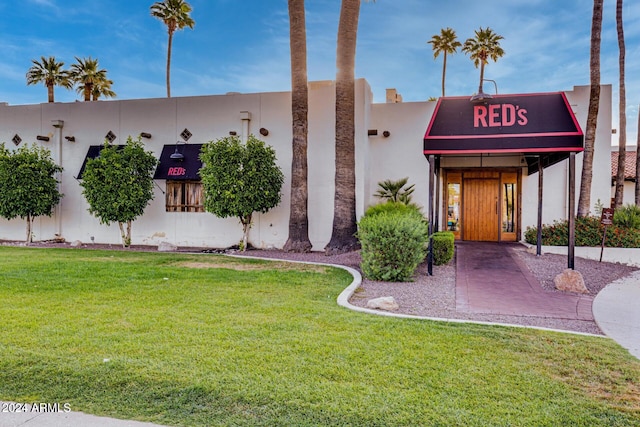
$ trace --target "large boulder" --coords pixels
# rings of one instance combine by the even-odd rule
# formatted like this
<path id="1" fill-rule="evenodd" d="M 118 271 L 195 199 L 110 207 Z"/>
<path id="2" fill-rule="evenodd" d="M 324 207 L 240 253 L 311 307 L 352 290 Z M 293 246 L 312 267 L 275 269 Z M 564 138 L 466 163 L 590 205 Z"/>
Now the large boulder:
<path id="1" fill-rule="evenodd" d="M 578 271 L 570 269 L 566 269 L 561 273 L 554 278 L 554 282 L 556 289 L 563 291 L 585 294 L 589 292 L 585 285 L 584 279 L 581 273 Z"/>
<path id="2" fill-rule="evenodd" d="M 379 309 L 389 311 L 391 311 L 399 309 L 399 305 L 398 305 L 393 297 L 389 296 L 390 297 L 381 297 L 369 300 L 367 303 L 367 308 Z"/>

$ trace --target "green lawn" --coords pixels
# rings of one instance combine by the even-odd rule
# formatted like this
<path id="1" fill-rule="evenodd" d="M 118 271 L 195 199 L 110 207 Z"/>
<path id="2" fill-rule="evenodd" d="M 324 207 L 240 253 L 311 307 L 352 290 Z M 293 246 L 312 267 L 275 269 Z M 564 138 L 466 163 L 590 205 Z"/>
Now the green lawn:
<path id="1" fill-rule="evenodd" d="M 352 312 L 336 305 L 336 297 L 352 279 L 342 270 L 227 258 L 223 256 L 1 247 L 0 252 L 0 399 L 22 402 L 69 402 L 74 410 L 115 417 L 189 426 L 239 425 L 488 426 L 640 426 L 640 363 L 611 340 L 531 330 L 395 319 Z"/>

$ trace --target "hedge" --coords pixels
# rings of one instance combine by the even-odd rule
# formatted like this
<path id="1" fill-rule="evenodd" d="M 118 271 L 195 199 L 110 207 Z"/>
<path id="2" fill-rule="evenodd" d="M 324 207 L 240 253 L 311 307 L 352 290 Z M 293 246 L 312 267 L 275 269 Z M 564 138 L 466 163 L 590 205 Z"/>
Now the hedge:
<path id="1" fill-rule="evenodd" d="M 575 225 L 575 246 L 585 246 L 596 247 L 601 245 L 604 228 L 600 223 L 600 218 L 592 216 L 576 218 Z M 640 247 L 640 229 L 634 228 L 629 228 L 613 225 L 607 227 L 605 244 L 607 247 L 636 248 Z M 553 246 L 568 246 L 568 222 L 564 220 L 562 221 L 555 221 L 549 225 L 543 225 L 542 230 L 542 244 Z M 525 239 L 527 243 L 536 244 L 537 238 L 537 227 L 527 227 L 525 234 Z"/>
<path id="2" fill-rule="evenodd" d="M 358 225 L 359 227 L 357 234 L 362 247 L 361 254 L 362 261 L 361 266 L 364 276 L 369 279 L 387 281 L 411 281 L 419 264 L 426 258 L 428 237 L 428 226 L 423 217 L 416 208 L 406 209 L 402 207 L 384 206 L 391 203 L 382 203 L 369 209 Z"/>
<path id="3" fill-rule="evenodd" d="M 443 265 L 449 263 L 453 259 L 454 251 L 454 244 L 455 240 L 454 233 L 450 231 L 440 231 L 442 232 L 437 232 L 432 235 L 433 261 L 434 265 Z"/>

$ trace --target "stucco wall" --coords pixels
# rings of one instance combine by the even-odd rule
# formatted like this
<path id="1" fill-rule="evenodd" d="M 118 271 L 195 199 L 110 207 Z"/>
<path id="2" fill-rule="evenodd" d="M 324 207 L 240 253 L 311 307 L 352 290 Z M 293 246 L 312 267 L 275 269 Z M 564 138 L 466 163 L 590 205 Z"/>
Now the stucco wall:
<path id="1" fill-rule="evenodd" d="M 604 204 L 609 200 L 610 176 L 611 114 L 611 85 L 602 85 L 593 166 L 591 198 L 590 202 L 591 212 L 595 212 L 595 206 L 599 199 Z M 544 170 L 543 207 L 543 223 L 550 223 L 556 220 L 567 218 L 568 184 L 568 161 L 563 161 Z M 538 184 L 538 174 L 526 176 L 526 168 L 523 172 L 523 193 L 522 226 L 524 231 L 527 226 L 535 226 L 537 222 Z M 585 133 L 589 98 L 589 86 L 577 86 L 571 91 L 565 91 L 567 98 L 582 129 Z M 583 154 L 579 152 L 576 156 L 576 209 L 578 201 L 583 162 Z"/>
<path id="2" fill-rule="evenodd" d="M 52 157 L 64 167 L 61 186 L 64 197 L 59 210 L 52 218 L 37 218 L 34 224 L 35 240 L 52 239 L 58 231 L 68 241 L 96 242 L 118 244 L 120 240 L 117 225 L 106 226 L 90 215 L 76 177 L 90 145 L 102 144 L 109 130 L 117 136 L 115 144 L 124 143 L 129 135 L 136 137 L 143 131 L 153 136 L 144 140 L 146 147 L 158 157 L 164 145 L 181 141 L 180 133 L 187 127 L 193 135 L 188 143 L 202 143 L 229 135 L 230 131 L 245 134 L 240 112 L 250 112 L 249 132 L 257 135 L 261 127 L 268 129 L 269 135 L 259 137 L 275 148 L 279 164 L 285 175 L 281 204 L 266 214 L 255 216 L 249 242 L 257 247 L 282 247 L 287 239 L 290 201 L 291 151 L 291 98 L 288 92 L 113 101 L 62 103 L 16 106 L 0 105 L 0 139 L 13 149 L 11 139 L 18 133 L 26 145 L 36 141 L 37 135 L 49 136 L 50 142 L 37 142 L 52 151 Z M 435 106 L 434 102 L 374 104 L 370 88 L 363 78 L 356 81 L 356 211 L 359 218 L 368 206 L 378 201 L 373 195 L 379 181 L 407 177 L 415 186 L 414 201 L 425 207 L 428 196 L 428 164 L 422 153 L 423 136 Z M 322 250 L 332 235 L 335 159 L 335 84 L 330 81 L 310 82 L 309 107 L 308 183 L 309 187 L 309 233 L 314 250 Z M 182 246 L 226 247 L 237 243 L 241 236 L 241 228 L 236 218 L 220 219 L 208 213 L 165 212 L 165 180 L 157 180 L 154 198 L 142 217 L 133 223 L 133 243 L 154 245 L 166 241 Z M 610 192 L 609 157 L 611 110 L 611 86 L 603 86 L 593 175 L 592 206 L 600 199 L 607 200 Z M 566 161 L 545 170 L 544 222 L 566 217 Z M 536 223 L 537 195 L 537 173 L 527 178 L 525 169 L 523 175 L 522 228 Z M 578 87 L 566 93 L 584 131 L 589 92 L 587 87 Z M 0 240 L 24 240 L 25 234 L 24 220 L 0 220 Z M 483 166 L 506 166 L 505 160 L 485 158 Z M 478 159 L 458 159 L 458 165 L 477 166 Z M 579 187 L 582 155 L 577 155 L 577 183 Z M 61 131 L 51 124 L 55 120 L 65 121 Z M 65 136 L 75 136 L 75 142 L 66 141 Z M 368 135 L 369 129 L 378 131 L 377 135 Z"/>

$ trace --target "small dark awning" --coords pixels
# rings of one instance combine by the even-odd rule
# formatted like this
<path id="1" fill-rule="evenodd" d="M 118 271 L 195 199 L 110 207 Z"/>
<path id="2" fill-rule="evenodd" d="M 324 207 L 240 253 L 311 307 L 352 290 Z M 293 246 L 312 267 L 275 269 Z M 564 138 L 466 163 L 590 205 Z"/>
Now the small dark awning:
<path id="1" fill-rule="evenodd" d="M 546 163 L 552 164 L 567 157 L 569 152 L 583 152 L 583 134 L 564 93 L 553 93 L 510 95 L 496 95 L 481 102 L 470 102 L 469 97 L 440 97 L 424 137 L 424 155 L 504 153 L 516 153 L 531 154 L 549 157 Z"/>
<path id="2" fill-rule="evenodd" d="M 94 159 L 99 157 L 101 151 L 104 147 L 104 143 L 103 145 L 93 145 L 89 146 L 88 150 L 80 170 L 76 179 L 82 179 L 83 174 L 86 167 L 87 161 L 90 159 Z M 117 145 L 116 147 L 119 149 L 123 149 L 126 145 Z"/>
<path id="3" fill-rule="evenodd" d="M 177 180 L 200 180 L 198 173 L 202 165 L 199 156 L 202 144 L 174 144 L 172 145 L 164 145 L 157 168 L 154 175 L 154 179 Z M 171 156 L 176 153 L 183 155 L 183 159 L 172 159 Z"/>

